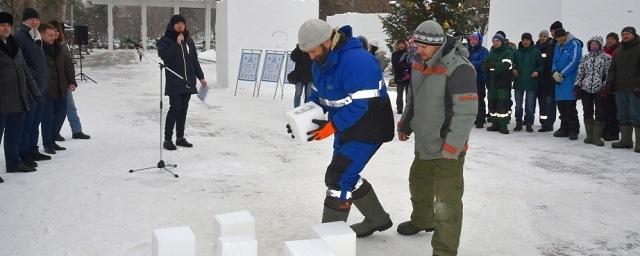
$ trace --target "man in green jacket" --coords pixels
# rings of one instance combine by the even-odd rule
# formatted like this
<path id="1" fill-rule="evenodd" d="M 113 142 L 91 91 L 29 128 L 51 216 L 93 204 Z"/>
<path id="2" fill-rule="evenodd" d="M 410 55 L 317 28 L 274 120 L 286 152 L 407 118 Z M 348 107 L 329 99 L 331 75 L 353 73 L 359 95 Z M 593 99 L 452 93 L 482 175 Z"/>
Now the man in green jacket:
<path id="1" fill-rule="evenodd" d="M 534 120 L 536 105 L 536 99 L 538 83 L 538 78 L 543 69 L 541 52 L 533 44 L 532 34 L 528 33 L 524 33 L 521 38 L 519 48 L 515 53 L 513 70 L 512 71 L 514 77 L 515 101 L 516 103 L 515 108 L 516 126 L 513 131 L 522 131 L 523 123 L 526 127 L 526 132 L 534 132 L 532 127 Z M 523 120 L 523 98 L 525 107 L 524 123 Z"/>
<path id="2" fill-rule="evenodd" d="M 411 86 L 405 111 L 398 125 L 398 133 L 400 141 L 406 141 L 411 133 L 415 133 L 415 157 L 410 171 L 409 184 L 413 210 L 410 220 L 399 225 L 397 231 L 404 235 L 412 235 L 423 231 L 430 232 L 435 230 L 431 243 L 433 248 L 433 255 L 446 256 L 457 255 L 462 225 L 463 166 L 470 132 L 476 118 L 478 106 L 475 69 L 468 59 L 468 50 L 456 39 L 445 35 L 442 27 L 434 21 L 426 21 L 418 26 L 414 33 L 418 56 L 412 67 Z"/>
<path id="3" fill-rule="evenodd" d="M 492 38 L 493 47 L 483 66 L 483 70 L 488 74 L 489 81 L 488 86 L 488 107 L 490 115 L 489 120 L 492 124 L 487 130 L 490 131 L 498 131 L 503 134 L 509 134 L 508 125 L 511 118 L 511 98 L 512 76 L 513 52 L 505 43 L 505 38 L 498 33 Z"/>

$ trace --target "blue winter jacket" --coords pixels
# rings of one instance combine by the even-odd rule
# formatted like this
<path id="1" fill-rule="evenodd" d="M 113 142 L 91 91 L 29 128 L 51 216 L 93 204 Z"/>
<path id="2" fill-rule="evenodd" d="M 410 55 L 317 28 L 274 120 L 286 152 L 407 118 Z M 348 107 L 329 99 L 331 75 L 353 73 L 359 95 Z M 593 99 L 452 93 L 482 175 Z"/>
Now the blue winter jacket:
<path id="1" fill-rule="evenodd" d="M 376 58 L 363 49 L 360 41 L 352 35 L 352 29 L 349 25 L 340 29 L 341 39 L 335 49 L 331 50 L 325 60 L 321 64 L 314 62 L 312 66 L 312 71 L 315 87 L 310 96 L 310 100 L 323 107 L 336 130 L 336 141 L 343 143 L 350 141 L 357 141 L 377 143 L 381 143 L 392 140 L 394 135 L 393 115 L 389 98 L 385 87 L 380 88 L 383 77 Z M 380 97 L 365 99 L 354 99 L 352 103 L 341 107 L 333 107 L 323 106 L 320 102 L 320 98 L 331 100 L 340 100 L 346 98 L 349 94 L 368 89 L 380 89 Z"/>
<path id="2" fill-rule="evenodd" d="M 479 42 L 477 46 L 473 47 L 470 45 L 467 46 L 469 53 L 469 60 L 475 68 L 477 76 L 476 79 L 476 83 L 479 85 L 483 84 L 486 80 L 486 75 L 482 68 L 482 64 L 489 54 L 489 50 L 486 47 L 482 46 L 483 38 L 483 34 L 476 32 L 475 35 L 477 35 L 479 39 Z"/>
<path id="3" fill-rule="evenodd" d="M 563 76 L 565 80 L 561 83 L 557 83 L 555 89 L 556 97 L 556 101 L 576 100 L 574 93 L 574 85 L 582 55 L 583 42 L 576 38 L 570 33 L 567 36 L 567 40 L 564 45 L 556 44 L 553 58 L 552 73 L 556 71 L 560 72 Z"/>
<path id="4" fill-rule="evenodd" d="M 25 60 L 38 87 L 42 95 L 46 97 L 48 89 L 49 71 L 44 51 L 42 45 L 42 41 L 34 42 L 34 41 L 30 34 L 31 28 L 24 24 L 15 25 L 15 31 L 13 35 L 21 49 Z"/>

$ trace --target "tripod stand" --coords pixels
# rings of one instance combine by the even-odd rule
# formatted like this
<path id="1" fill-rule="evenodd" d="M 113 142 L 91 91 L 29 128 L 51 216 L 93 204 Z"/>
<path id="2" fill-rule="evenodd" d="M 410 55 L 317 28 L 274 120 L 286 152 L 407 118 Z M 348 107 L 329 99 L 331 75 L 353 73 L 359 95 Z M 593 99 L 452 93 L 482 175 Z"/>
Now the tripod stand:
<path id="1" fill-rule="evenodd" d="M 129 173 L 134 173 L 136 172 L 154 169 L 161 169 L 177 178 L 180 176 L 173 172 L 173 169 L 177 168 L 177 164 L 172 164 L 166 163 L 163 159 L 163 126 L 163 91 L 162 76 L 165 69 L 170 72 L 174 75 L 183 80 L 186 80 L 184 78 L 169 68 L 164 65 L 163 62 L 157 60 L 150 56 L 145 52 L 138 47 L 136 47 L 137 51 L 140 56 L 144 55 L 146 58 L 156 62 L 159 66 L 160 81 L 159 85 L 160 89 L 159 120 L 159 153 L 160 159 L 158 163 L 154 166 L 137 169 L 133 169 L 129 170 Z"/>
<path id="2" fill-rule="evenodd" d="M 83 72 L 83 60 L 84 58 L 82 54 L 82 45 L 79 44 L 78 47 L 79 52 L 80 68 L 80 73 L 79 73 L 75 76 L 80 78 L 78 79 L 81 81 L 91 81 L 97 84 L 97 82 Z"/>

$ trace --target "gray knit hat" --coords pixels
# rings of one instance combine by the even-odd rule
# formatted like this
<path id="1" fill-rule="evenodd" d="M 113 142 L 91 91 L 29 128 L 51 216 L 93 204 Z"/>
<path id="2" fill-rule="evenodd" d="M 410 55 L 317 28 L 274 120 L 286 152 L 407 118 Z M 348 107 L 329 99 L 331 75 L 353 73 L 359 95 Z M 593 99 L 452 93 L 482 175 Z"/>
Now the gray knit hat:
<path id="1" fill-rule="evenodd" d="M 445 43 L 446 36 L 443 29 L 441 25 L 435 21 L 431 20 L 423 22 L 418 26 L 414 32 L 414 38 L 416 43 L 426 44 L 427 45 L 440 46 Z"/>
<path id="2" fill-rule="evenodd" d="M 329 24 L 322 20 L 318 19 L 311 19 L 302 24 L 299 30 L 298 35 L 298 45 L 301 50 L 306 52 L 317 46 L 330 39 L 333 32 L 332 28 Z"/>

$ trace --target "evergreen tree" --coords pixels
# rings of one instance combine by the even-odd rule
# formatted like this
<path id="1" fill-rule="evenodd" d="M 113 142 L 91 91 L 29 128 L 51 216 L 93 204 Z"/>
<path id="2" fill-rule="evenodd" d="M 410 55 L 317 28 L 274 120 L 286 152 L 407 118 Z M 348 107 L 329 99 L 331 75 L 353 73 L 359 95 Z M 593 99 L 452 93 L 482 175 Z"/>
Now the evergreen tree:
<path id="1" fill-rule="evenodd" d="M 489 0 L 403 0 L 394 4 L 390 15 L 379 17 L 382 21 L 384 30 L 390 38 L 388 43 L 391 44 L 398 39 L 404 39 L 411 35 L 416 27 L 424 21 L 432 19 L 440 23 L 448 34 L 459 32 L 465 35 L 476 31 L 485 32 L 488 20 Z M 396 2 L 391 0 L 390 4 Z"/>

